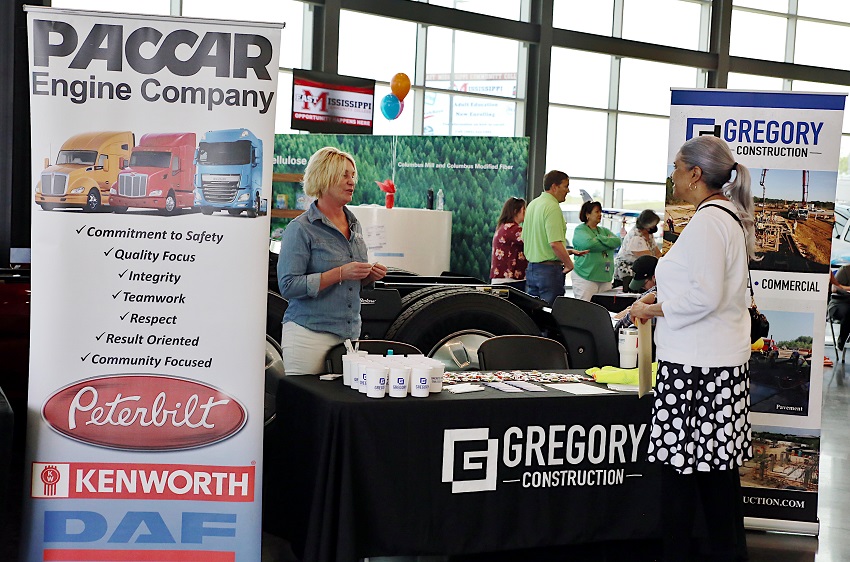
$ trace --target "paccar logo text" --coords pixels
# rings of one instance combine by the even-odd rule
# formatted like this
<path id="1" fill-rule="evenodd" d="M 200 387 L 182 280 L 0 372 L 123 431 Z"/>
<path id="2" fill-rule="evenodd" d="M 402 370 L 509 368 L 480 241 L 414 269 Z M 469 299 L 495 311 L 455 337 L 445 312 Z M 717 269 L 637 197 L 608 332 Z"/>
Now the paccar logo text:
<path id="1" fill-rule="evenodd" d="M 626 474 L 626 469 L 619 465 L 636 463 L 646 424 L 614 425 L 609 426 L 594 425 L 589 428 L 579 425 L 567 426 L 563 425 L 512 427 L 506 430 L 501 440 L 502 446 L 501 464 L 508 470 L 522 466 L 528 468 L 515 478 L 502 479 L 502 483 L 520 483 L 524 488 L 621 485 L 627 476 L 640 476 L 640 474 Z M 448 429 L 444 431 L 442 474 L 442 482 L 452 483 L 452 493 L 458 493 L 496 490 L 499 464 L 499 440 L 489 438 L 489 428 L 471 428 L 467 429 Z M 567 469 L 551 469 L 564 464 L 576 467 Z"/>
<path id="2" fill-rule="evenodd" d="M 141 27 L 131 30 L 122 25 L 94 24 L 82 40 L 76 28 L 65 21 L 32 20 L 33 67 L 61 69 L 58 61 L 67 59 L 67 74 L 74 74 L 76 79 L 65 77 L 52 77 L 48 71 L 33 71 L 31 77 L 31 92 L 33 96 L 49 96 L 67 98 L 74 104 L 84 104 L 89 100 L 102 99 L 126 101 L 132 98 L 135 89 L 128 83 L 99 80 L 89 67 L 114 72 L 123 72 L 122 76 L 129 80 L 134 76 L 124 70 L 124 60 L 135 73 L 143 75 L 159 74 L 166 69 L 175 77 L 189 77 L 197 75 L 205 68 L 213 69 L 217 78 L 248 79 L 250 70 L 257 79 L 265 81 L 273 80 L 268 68 L 273 56 L 273 48 L 268 38 L 262 35 L 218 32 L 208 32 L 201 35 L 186 29 L 173 30 L 166 35 L 153 27 Z M 258 108 L 261 115 L 270 110 L 276 91 L 168 84 L 153 76 L 141 82 L 137 90 L 144 101 L 206 106 L 210 112 L 218 106 Z"/>
<path id="3" fill-rule="evenodd" d="M 166 376 L 150 375 L 118 375 L 85 380 L 59 390 L 46 400 L 41 413 L 51 428 L 68 437 L 91 444 L 115 449 L 160 451 L 193 448 L 211 444 L 231 437 L 245 425 L 248 417 L 245 408 L 234 399 L 214 388 L 198 382 Z"/>
<path id="4" fill-rule="evenodd" d="M 170 32 L 167 36 L 155 28 L 141 27 L 132 31 L 124 41 L 124 25 L 95 24 L 81 43 L 74 26 L 62 21 L 33 20 L 33 54 L 35 66 L 49 67 L 51 57 L 63 58 L 74 55 L 68 67 L 72 69 L 87 69 L 94 60 L 105 60 L 107 71 L 122 72 L 124 58 L 131 68 L 141 74 L 155 74 L 167 67 L 172 74 L 179 76 L 194 76 L 203 67 L 215 68 L 216 77 L 231 77 L 245 79 L 250 68 L 260 80 L 272 80 L 267 68 L 272 58 L 272 46 L 266 37 L 259 35 L 234 33 L 208 32 L 202 37 L 189 30 L 181 29 Z M 177 50 L 183 46 L 195 49 L 187 60 L 178 59 Z M 142 55 L 153 47 L 157 51 L 150 57 Z M 256 57 L 249 54 L 251 50 L 258 51 Z"/>
<path id="5" fill-rule="evenodd" d="M 254 502 L 255 466 L 225 466 L 203 465 L 123 463 L 33 463 L 32 480 L 32 497 L 47 499 L 63 498 L 80 499 L 169 500 L 232 502 Z"/>
<path id="6" fill-rule="evenodd" d="M 734 145 L 735 154 L 742 155 L 795 157 L 807 157 L 809 153 L 809 146 L 817 146 L 824 122 L 804 121 L 791 121 L 732 119 L 726 119 L 722 127 L 712 118 L 687 118 L 686 123 L 686 141 L 696 136 L 708 134 L 716 136 Z"/>

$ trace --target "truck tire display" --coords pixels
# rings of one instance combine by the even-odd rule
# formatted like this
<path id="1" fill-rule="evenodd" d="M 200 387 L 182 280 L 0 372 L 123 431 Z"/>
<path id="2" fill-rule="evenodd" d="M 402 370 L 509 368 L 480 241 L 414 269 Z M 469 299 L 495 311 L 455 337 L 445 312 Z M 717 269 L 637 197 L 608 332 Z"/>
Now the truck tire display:
<path id="1" fill-rule="evenodd" d="M 493 335 L 517 334 L 538 335 L 540 330 L 532 319 L 521 309 L 505 299 L 467 287 L 449 287 L 444 290 L 434 290 L 433 294 L 409 300 L 406 308 L 387 330 L 386 339 L 401 341 L 414 345 L 431 357 L 448 335 L 459 335 L 468 330 L 477 334 L 484 332 Z M 429 287 L 419 291 L 429 291 L 434 288 Z"/>

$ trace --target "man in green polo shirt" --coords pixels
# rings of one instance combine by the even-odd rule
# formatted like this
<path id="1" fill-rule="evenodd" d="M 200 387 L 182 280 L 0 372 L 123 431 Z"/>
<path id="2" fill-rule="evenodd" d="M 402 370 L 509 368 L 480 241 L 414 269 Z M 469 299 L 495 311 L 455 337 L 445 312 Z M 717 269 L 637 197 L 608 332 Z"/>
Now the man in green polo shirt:
<path id="1" fill-rule="evenodd" d="M 524 253 L 529 263 L 526 272 L 526 289 L 529 294 L 540 298 L 552 305 L 556 297 L 564 295 L 565 277 L 574 267 L 570 254 L 584 254 L 566 247 L 566 224 L 560 204 L 569 192 L 569 176 L 564 172 L 553 170 L 544 175 L 544 191 L 527 206 L 522 232 L 524 244 Z"/>

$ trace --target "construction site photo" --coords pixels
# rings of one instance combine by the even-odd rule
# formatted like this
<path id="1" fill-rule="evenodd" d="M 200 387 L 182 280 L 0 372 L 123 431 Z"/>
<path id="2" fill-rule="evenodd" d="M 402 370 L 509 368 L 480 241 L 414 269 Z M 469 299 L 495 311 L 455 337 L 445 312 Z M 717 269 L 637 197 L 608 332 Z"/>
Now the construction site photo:
<path id="1" fill-rule="evenodd" d="M 757 254 L 763 259 L 751 262 L 751 269 L 807 273 L 824 273 L 829 270 L 832 232 L 834 221 L 834 203 L 837 172 L 798 170 L 756 169 L 751 169 L 751 189 L 753 193 Z M 664 233 L 664 251 L 668 250 L 693 216 L 695 210 L 691 205 L 672 199 L 672 188 L 668 183 Z"/>

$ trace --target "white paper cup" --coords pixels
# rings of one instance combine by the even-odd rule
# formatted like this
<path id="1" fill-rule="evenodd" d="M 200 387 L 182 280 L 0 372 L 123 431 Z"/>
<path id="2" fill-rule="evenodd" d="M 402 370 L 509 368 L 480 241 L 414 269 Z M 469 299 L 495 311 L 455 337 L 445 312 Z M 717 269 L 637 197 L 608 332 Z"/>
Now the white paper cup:
<path id="1" fill-rule="evenodd" d="M 431 366 L 430 383 L 430 393 L 439 393 L 442 391 L 442 387 L 444 371 L 444 365 L 441 361 L 434 359 L 428 359 L 427 362 Z"/>
<path id="2" fill-rule="evenodd" d="M 415 397 L 426 397 L 430 394 L 431 376 L 431 365 L 421 363 L 413 366 L 411 370 L 411 381 L 410 383 L 411 395 Z"/>
<path id="3" fill-rule="evenodd" d="M 358 389 L 361 394 L 366 394 L 368 389 L 368 369 L 373 365 L 373 361 L 365 360 L 359 363 L 359 382 Z"/>
<path id="4" fill-rule="evenodd" d="M 407 396 L 410 384 L 412 368 L 411 367 L 402 365 L 395 365 L 389 369 L 389 396 L 396 398 L 403 398 Z"/>
<path id="5" fill-rule="evenodd" d="M 354 354 L 346 354 L 342 356 L 343 378 L 343 383 L 347 386 L 351 387 L 352 383 L 352 359 L 357 356 Z"/>
<path id="6" fill-rule="evenodd" d="M 638 333 L 637 328 L 620 328 L 618 338 L 618 346 L 620 358 L 620 368 L 635 368 L 637 365 L 638 343 Z"/>
<path id="7" fill-rule="evenodd" d="M 387 389 L 387 376 L 389 372 L 389 368 L 384 365 L 373 364 L 372 366 L 368 367 L 366 371 L 367 373 L 367 397 L 374 398 L 382 398 L 385 396 Z"/>

